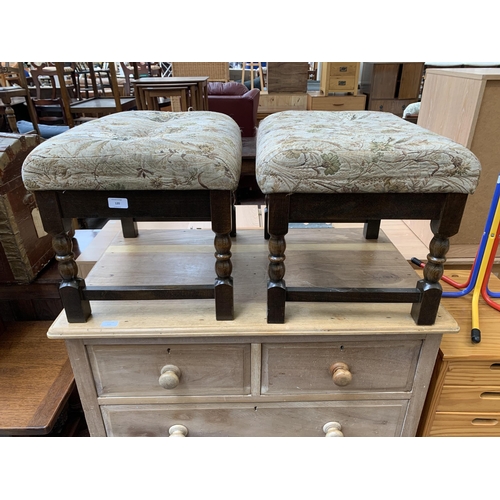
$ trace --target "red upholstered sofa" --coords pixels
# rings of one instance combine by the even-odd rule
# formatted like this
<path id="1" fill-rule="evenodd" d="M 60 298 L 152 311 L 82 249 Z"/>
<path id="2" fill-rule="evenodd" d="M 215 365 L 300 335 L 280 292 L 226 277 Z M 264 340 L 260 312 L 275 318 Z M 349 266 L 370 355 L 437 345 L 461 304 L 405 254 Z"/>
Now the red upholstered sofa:
<path id="1" fill-rule="evenodd" d="M 228 115 L 236 121 L 240 128 L 242 133 L 242 137 L 251 137 L 255 136 L 257 127 L 257 112 L 259 101 L 260 90 L 256 89 L 248 90 L 246 86 L 240 83 L 232 81 L 228 82 L 208 82 L 208 100 L 209 110 L 222 113 Z"/>

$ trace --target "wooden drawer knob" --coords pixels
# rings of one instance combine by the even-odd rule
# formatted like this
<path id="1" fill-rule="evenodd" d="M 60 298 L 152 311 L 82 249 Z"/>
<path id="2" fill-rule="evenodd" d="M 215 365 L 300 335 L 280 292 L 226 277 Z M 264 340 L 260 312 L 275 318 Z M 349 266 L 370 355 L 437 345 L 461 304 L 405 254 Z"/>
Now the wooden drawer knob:
<path id="1" fill-rule="evenodd" d="M 337 422 L 328 422 L 323 426 L 323 430 L 325 433 L 325 437 L 344 437 L 344 435 L 341 431 L 341 424 Z"/>
<path id="2" fill-rule="evenodd" d="M 181 374 L 181 370 L 177 366 L 173 365 L 165 365 L 161 370 L 161 375 L 159 378 L 159 384 L 165 389 L 172 389 L 178 386 L 180 380 Z"/>
<path id="3" fill-rule="evenodd" d="M 174 425 L 169 428 L 169 437 L 186 437 L 188 434 L 188 430 L 185 426 L 178 424 L 180 425 Z"/>
<path id="4" fill-rule="evenodd" d="M 349 384 L 352 380 L 352 375 L 347 364 L 342 362 L 337 362 L 330 366 L 329 370 L 332 375 L 333 382 L 339 386 L 345 386 Z"/>

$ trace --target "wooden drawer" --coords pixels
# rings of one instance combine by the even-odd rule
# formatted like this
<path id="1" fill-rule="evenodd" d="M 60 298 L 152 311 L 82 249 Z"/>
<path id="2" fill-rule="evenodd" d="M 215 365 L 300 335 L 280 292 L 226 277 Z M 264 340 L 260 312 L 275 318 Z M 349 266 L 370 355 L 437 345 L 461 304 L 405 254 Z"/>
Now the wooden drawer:
<path id="1" fill-rule="evenodd" d="M 215 437 L 230 436 L 254 437 L 273 436 L 279 437 L 324 436 L 323 425 L 332 421 L 340 423 L 343 434 L 347 437 L 361 436 L 368 437 L 391 437 L 400 435 L 407 407 L 407 401 L 376 402 L 367 401 L 361 402 L 289 403 L 246 403 L 217 405 L 213 404 L 189 405 L 185 404 L 132 406 L 128 405 L 112 405 L 100 407 L 108 436 L 169 436 L 169 427 L 180 424 L 188 428 L 188 436 L 211 436 Z"/>
<path id="2" fill-rule="evenodd" d="M 448 367 L 444 382 L 445 385 L 481 385 L 500 386 L 500 359 L 496 360 L 478 361 L 450 361 Z"/>
<path id="3" fill-rule="evenodd" d="M 437 410 L 446 412 L 453 411 L 462 411 L 493 412 L 500 413 L 500 386 L 444 386 L 441 393 Z"/>
<path id="4" fill-rule="evenodd" d="M 242 395 L 250 393 L 250 344 L 218 345 L 187 345 L 165 344 L 139 345 L 99 345 L 95 344 L 86 346 L 93 373 L 98 396 L 133 396 L 226 395 L 231 394 Z M 159 383 L 162 368 L 167 365 L 174 365 L 180 369 L 179 383 L 175 388 L 164 389 Z"/>
<path id="5" fill-rule="evenodd" d="M 356 110 L 364 110 L 365 108 L 366 97 L 364 94 L 348 96 L 316 96 L 308 94 L 308 110 L 315 110 L 337 111 Z"/>
<path id="6" fill-rule="evenodd" d="M 402 391 L 407 392 L 412 390 L 414 376 L 421 347 L 421 341 L 417 340 L 376 342 L 368 341 L 318 344 L 314 343 L 264 344 L 262 348 L 262 394 L 309 394 L 363 391 Z M 337 385 L 333 380 L 329 369 L 336 363 L 345 363 L 353 378 L 346 386 Z M 336 371 L 336 377 L 341 377 L 342 373 Z"/>
<path id="7" fill-rule="evenodd" d="M 435 416 L 432 428 L 429 435 L 432 436 L 472 437 L 491 437 L 500 436 L 500 413 L 470 413 L 460 412 L 452 413 L 438 412 Z"/>
<path id="8" fill-rule="evenodd" d="M 334 76 L 329 78 L 329 84 L 328 82 L 330 92 L 352 92 L 357 86 L 357 82 L 353 76 L 342 76 Z"/>
<path id="9" fill-rule="evenodd" d="M 389 112 L 397 115 L 402 117 L 404 109 L 411 103 L 416 101 L 415 99 L 411 100 L 389 99 L 371 99 L 369 106 L 370 110 Z"/>
<path id="10" fill-rule="evenodd" d="M 345 77 L 349 76 L 353 77 L 356 75 L 359 63 L 348 62 L 344 63 L 341 62 L 337 63 L 328 63 L 328 73 L 330 77 L 333 76 Z"/>

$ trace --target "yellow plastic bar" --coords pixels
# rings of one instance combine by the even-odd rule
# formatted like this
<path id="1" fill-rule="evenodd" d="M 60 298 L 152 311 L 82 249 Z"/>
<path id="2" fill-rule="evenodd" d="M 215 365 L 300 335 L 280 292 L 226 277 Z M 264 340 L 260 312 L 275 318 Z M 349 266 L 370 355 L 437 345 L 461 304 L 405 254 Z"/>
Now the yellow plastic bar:
<path id="1" fill-rule="evenodd" d="M 482 260 L 472 298 L 472 322 L 471 339 L 473 343 L 479 343 L 481 339 L 479 325 L 479 297 L 481 293 L 481 289 L 485 276 L 492 249 L 496 236 L 496 228 L 498 228 L 500 217 L 500 202 L 496 207 L 493 220 L 490 229 Z"/>

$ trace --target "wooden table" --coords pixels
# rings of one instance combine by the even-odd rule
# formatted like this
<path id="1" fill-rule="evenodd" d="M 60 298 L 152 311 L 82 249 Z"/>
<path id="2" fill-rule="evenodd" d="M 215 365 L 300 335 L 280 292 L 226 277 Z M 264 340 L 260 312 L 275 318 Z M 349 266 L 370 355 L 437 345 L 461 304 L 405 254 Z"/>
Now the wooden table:
<path id="1" fill-rule="evenodd" d="M 45 435 L 51 432 L 63 408 L 75 387 L 73 375 L 64 343 L 60 341 L 52 341 L 47 338 L 47 331 L 52 322 L 49 321 L 21 321 L 23 322 L 6 323 L 6 330 L 0 334 L 0 436 L 24 436 Z"/>
<path id="2" fill-rule="evenodd" d="M 190 91 L 191 95 L 195 95 L 197 98 L 191 101 L 191 105 L 194 110 L 208 110 L 208 76 L 200 76 L 198 77 L 147 77 L 133 80 L 134 90 L 140 86 L 153 87 L 151 86 L 168 88 L 169 87 L 184 87 Z M 134 91 L 136 98 L 138 97 L 139 92 L 136 90 Z M 141 107 L 141 103 L 138 101 L 138 107 Z M 143 105 L 141 109 L 146 109 Z"/>
<path id="3" fill-rule="evenodd" d="M 443 336 L 418 431 L 418 436 L 479 436 L 500 437 L 500 312 L 490 307 L 480 298 L 479 323 L 483 340 L 478 344 L 472 344 L 470 339 L 471 323 L 471 294 L 457 298 L 443 298 L 442 303 L 457 321 L 460 327 L 459 334 L 447 335 Z M 461 283 L 465 282 L 469 273 L 462 270 L 449 270 L 446 274 Z M 500 280 L 495 276 L 491 276 L 490 290 L 500 292 Z M 455 290 L 444 283 L 443 288 L 447 290 Z"/>
<path id="4" fill-rule="evenodd" d="M 351 436 L 414 436 L 442 334 L 457 331 L 457 323 L 442 307 L 434 326 L 417 326 L 411 317 L 409 304 L 293 303 L 286 324 L 266 323 L 267 244 L 260 230 L 240 230 L 232 245 L 235 292 L 235 321 L 216 322 L 212 302 L 202 300 L 93 302 L 91 316 L 86 323 L 69 323 L 62 313 L 48 330 L 50 339 L 65 339 L 91 436 L 166 436 L 186 433 L 190 436 L 323 436 L 327 434 Z M 287 279 L 292 285 L 312 281 L 320 286 L 324 278 L 342 285 L 369 286 L 383 275 L 390 286 L 404 286 L 415 281 L 415 273 L 382 232 L 378 241 L 364 239 L 361 228 L 351 229 L 293 229 L 289 232 L 287 260 L 294 263 Z M 142 230 L 134 241 L 117 235 L 85 280 L 91 285 L 107 284 L 111 275 L 119 285 L 163 283 L 167 274 L 170 282 L 213 279 L 213 260 L 207 249 L 213 246 L 213 234 L 208 230 Z M 320 273 L 312 263 L 320 259 L 325 263 Z M 196 253 L 196 259 L 185 258 Z"/>

